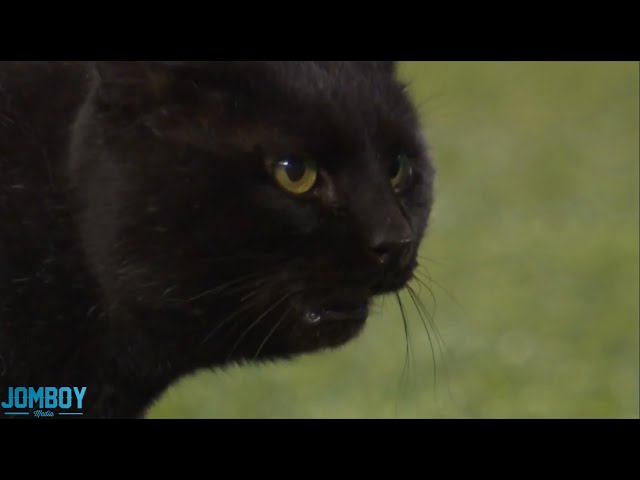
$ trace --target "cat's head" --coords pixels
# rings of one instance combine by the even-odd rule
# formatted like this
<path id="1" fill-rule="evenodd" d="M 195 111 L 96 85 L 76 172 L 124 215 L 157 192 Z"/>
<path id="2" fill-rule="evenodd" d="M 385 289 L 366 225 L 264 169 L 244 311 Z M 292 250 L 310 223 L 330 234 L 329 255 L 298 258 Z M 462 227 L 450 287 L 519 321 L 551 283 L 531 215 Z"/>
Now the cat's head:
<path id="1" fill-rule="evenodd" d="M 176 332 L 189 330 L 196 345 L 235 359 L 281 356 L 338 345 L 353 337 L 363 326 L 373 296 L 402 288 L 412 275 L 432 204 L 433 168 L 427 154 L 416 111 L 402 85 L 396 80 L 393 62 L 101 62 L 94 65 L 95 82 L 89 100 L 79 115 L 72 146 L 71 177 L 84 201 L 81 231 L 91 265 L 110 303 L 144 311 L 171 312 Z M 141 328 L 153 329 L 155 315 L 148 315 Z"/>

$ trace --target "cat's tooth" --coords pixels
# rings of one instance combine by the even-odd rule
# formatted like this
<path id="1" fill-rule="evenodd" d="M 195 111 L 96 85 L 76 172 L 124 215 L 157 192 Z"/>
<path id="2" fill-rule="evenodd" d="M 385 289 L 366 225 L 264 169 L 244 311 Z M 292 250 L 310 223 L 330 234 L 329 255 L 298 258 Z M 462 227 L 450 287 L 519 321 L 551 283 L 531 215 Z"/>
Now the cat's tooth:
<path id="1" fill-rule="evenodd" d="M 306 320 L 311 323 L 316 323 L 320 321 L 321 317 L 317 312 L 313 311 L 308 311 L 306 314 Z"/>

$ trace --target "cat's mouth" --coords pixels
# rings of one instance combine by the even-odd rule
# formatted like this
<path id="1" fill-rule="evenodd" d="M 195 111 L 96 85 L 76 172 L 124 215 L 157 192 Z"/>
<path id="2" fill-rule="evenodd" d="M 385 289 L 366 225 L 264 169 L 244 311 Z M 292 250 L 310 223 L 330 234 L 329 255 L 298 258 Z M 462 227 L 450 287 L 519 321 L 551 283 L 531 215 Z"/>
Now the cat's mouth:
<path id="1" fill-rule="evenodd" d="M 305 321 L 311 324 L 315 324 L 327 322 L 343 322 L 364 323 L 368 315 L 368 302 L 335 302 L 314 307 L 307 310 L 304 315 Z"/>

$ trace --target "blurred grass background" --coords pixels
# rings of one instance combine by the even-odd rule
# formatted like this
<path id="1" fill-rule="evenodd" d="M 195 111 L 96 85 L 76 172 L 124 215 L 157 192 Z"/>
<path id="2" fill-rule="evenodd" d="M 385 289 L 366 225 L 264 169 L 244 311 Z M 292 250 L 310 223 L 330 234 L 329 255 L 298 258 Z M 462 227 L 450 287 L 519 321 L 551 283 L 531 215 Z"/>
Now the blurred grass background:
<path id="1" fill-rule="evenodd" d="M 361 337 L 339 350 L 310 355 L 291 362 L 199 373 L 178 383 L 149 411 L 148 418 L 568 418 L 639 418 L 639 67 L 637 63 L 520 62 L 405 62 L 399 66 L 420 110 L 438 169 L 436 199 L 430 230 L 422 249 L 426 267 L 437 284 L 432 285 L 437 303 L 435 321 L 448 348 L 443 355 L 435 345 L 435 369 L 427 336 L 407 296 L 404 302 L 410 317 L 412 356 L 409 375 L 403 377 L 405 338 L 398 308 L 390 298 L 380 303 Z M 421 295 L 429 310 L 435 306 L 425 289 Z"/>

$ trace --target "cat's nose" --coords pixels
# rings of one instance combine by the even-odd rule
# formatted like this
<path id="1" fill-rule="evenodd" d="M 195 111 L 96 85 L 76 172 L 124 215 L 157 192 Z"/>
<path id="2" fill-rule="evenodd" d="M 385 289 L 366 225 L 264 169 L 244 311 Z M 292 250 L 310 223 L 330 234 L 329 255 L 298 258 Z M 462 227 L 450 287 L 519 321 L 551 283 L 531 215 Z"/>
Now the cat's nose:
<path id="1" fill-rule="evenodd" d="M 412 237 L 405 233 L 400 232 L 400 235 L 382 236 L 372 238 L 369 248 L 370 253 L 380 265 L 387 266 L 399 263 L 403 263 L 409 252 L 412 241 Z"/>

